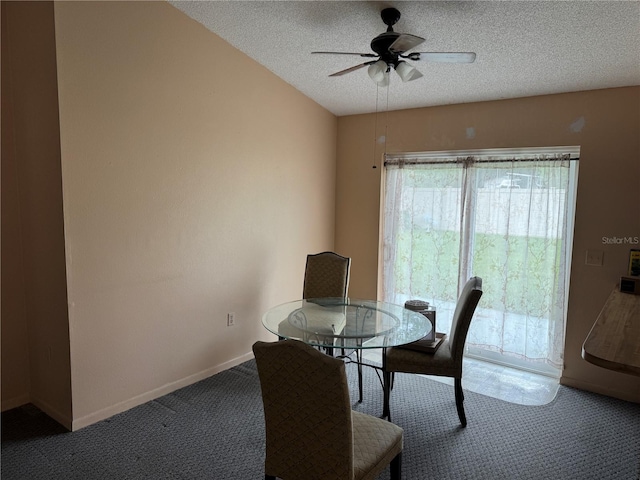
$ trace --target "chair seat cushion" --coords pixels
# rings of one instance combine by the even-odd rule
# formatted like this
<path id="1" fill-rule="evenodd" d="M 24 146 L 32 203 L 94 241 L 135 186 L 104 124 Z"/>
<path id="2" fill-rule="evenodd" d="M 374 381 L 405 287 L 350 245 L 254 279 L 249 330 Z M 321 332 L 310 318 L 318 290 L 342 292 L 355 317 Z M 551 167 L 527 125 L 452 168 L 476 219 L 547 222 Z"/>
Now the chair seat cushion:
<path id="1" fill-rule="evenodd" d="M 352 411 L 354 458 L 354 480 L 374 480 L 402 450 L 403 444 L 403 429 L 396 425 L 385 420 L 358 412 Z"/>
<path id="2" fill-rule="evenodd" d="M 435 353 L 427 353 L 396 347 L 387 349 L 385 357 L 385 370 L 391 372 L 399 372 L 425 374 L 430 375 L 455 377 L 460 378 L 462 373 L 462 361 L 456 362 L 453 358 L 451 352 L 451 345 L 447 337 Z"/>

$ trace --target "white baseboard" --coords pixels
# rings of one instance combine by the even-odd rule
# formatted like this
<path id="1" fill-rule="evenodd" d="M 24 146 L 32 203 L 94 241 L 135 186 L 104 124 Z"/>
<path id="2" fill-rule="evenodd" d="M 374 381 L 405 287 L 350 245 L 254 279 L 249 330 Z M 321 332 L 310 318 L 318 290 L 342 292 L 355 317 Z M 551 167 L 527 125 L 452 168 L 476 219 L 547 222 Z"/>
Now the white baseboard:
<path id="1" fill-rule="evenodd" d="M 176 381 L 137 396 L 73 420 L 71 431 L 75 431 L 145 403 L 184 387 L 192 384 L 240 364 L 253 358 L 253 353 L 249 352 L 239 357 Z"/>
<path id="2" fill-rule="evenodd" d="M 590 383 L 564 376 L 560 377 L 560 384 L 575 388 L 592 392 L 635 403 L 640 403 L 640 392 L 634 394 L 632 392 L 614 389 L 603 387 L 600 385 Z"/>

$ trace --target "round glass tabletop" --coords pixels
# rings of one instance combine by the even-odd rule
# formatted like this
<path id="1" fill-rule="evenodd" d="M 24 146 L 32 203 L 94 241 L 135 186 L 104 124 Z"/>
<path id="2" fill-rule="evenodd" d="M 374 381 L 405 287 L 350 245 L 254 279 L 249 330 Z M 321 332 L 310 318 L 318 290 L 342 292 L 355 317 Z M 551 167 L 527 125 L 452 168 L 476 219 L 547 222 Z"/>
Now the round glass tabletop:
<path id="1" fill-rule="evenodd" d="M 306 343 L 319 346 L 360 349 L 390 347 L 413 342 L 429 334 L 431 330 L 431 322 L 421 314 L 407 309 L 401 306 L 384 302 L 339 297 L 333 298 L 301 299 L 273 307 L 263 315 L 262 322 L 266 329 L 280 337 L 300 340 Z"/>

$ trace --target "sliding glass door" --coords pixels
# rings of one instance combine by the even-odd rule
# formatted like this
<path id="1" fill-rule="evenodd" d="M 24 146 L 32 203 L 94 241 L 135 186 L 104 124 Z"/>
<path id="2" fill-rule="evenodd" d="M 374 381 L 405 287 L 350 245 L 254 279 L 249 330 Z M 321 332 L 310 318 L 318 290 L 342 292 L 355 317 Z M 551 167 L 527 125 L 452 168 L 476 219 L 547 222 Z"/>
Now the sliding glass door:
<path id="1" fill-rule="evenodd" d="M 475 275 L 483 278 L 484 294 L 471 326 L 467 340 L 469 354 L 558 376 L 562 363 L 572 225 L 577 173 L 577 150 L 537 153 L 477 152 L 473 155 L 457 156 L 442 154 L 388 156 L 385 165 L 382 295 L 385 301 L 401 303 L 412 297 L 429 301 L 437 308 L 437 331 L 448 332 L 458 293 L 468 278 Z"/>

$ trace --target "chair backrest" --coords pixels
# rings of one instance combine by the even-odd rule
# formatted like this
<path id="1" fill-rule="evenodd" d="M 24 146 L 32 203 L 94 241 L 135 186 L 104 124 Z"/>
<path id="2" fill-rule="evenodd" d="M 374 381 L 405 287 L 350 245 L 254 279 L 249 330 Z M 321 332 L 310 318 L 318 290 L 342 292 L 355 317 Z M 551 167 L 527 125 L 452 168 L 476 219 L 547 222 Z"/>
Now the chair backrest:
<path id="1" fill-rule="evenodd" d="M 462 361 L 465 343 L 470 324 L 476 308 L 483 293 L 482 286 L 482 279 L 479 277 L 473 277 L 468 280 L 463 289 L 457 302 L 455 311 L 453 317 L 449 339 L 452 357 L 457 360 Z"/>
<path id="2" fill-rule="evenodd" d="M 265 474 L 283 478 L 326 479 L 353 479 L 353 443 L 351 407 L 344 361 L 326 355 L 297 340 L 285 340 L 271 343 L 257 341 L 253 346 L 261 385 L 266 429 L 266 447 Z"/>
<path id="3" fill-rule="evenodd" d="M 316 254 L 311 254 L 307 256 L 303 289 L 303 299 L 331 297 L 346 297 L 348 290 L 350 267 L 351 259 L 337 254 L 333 252 L 324 252 Z"/>

